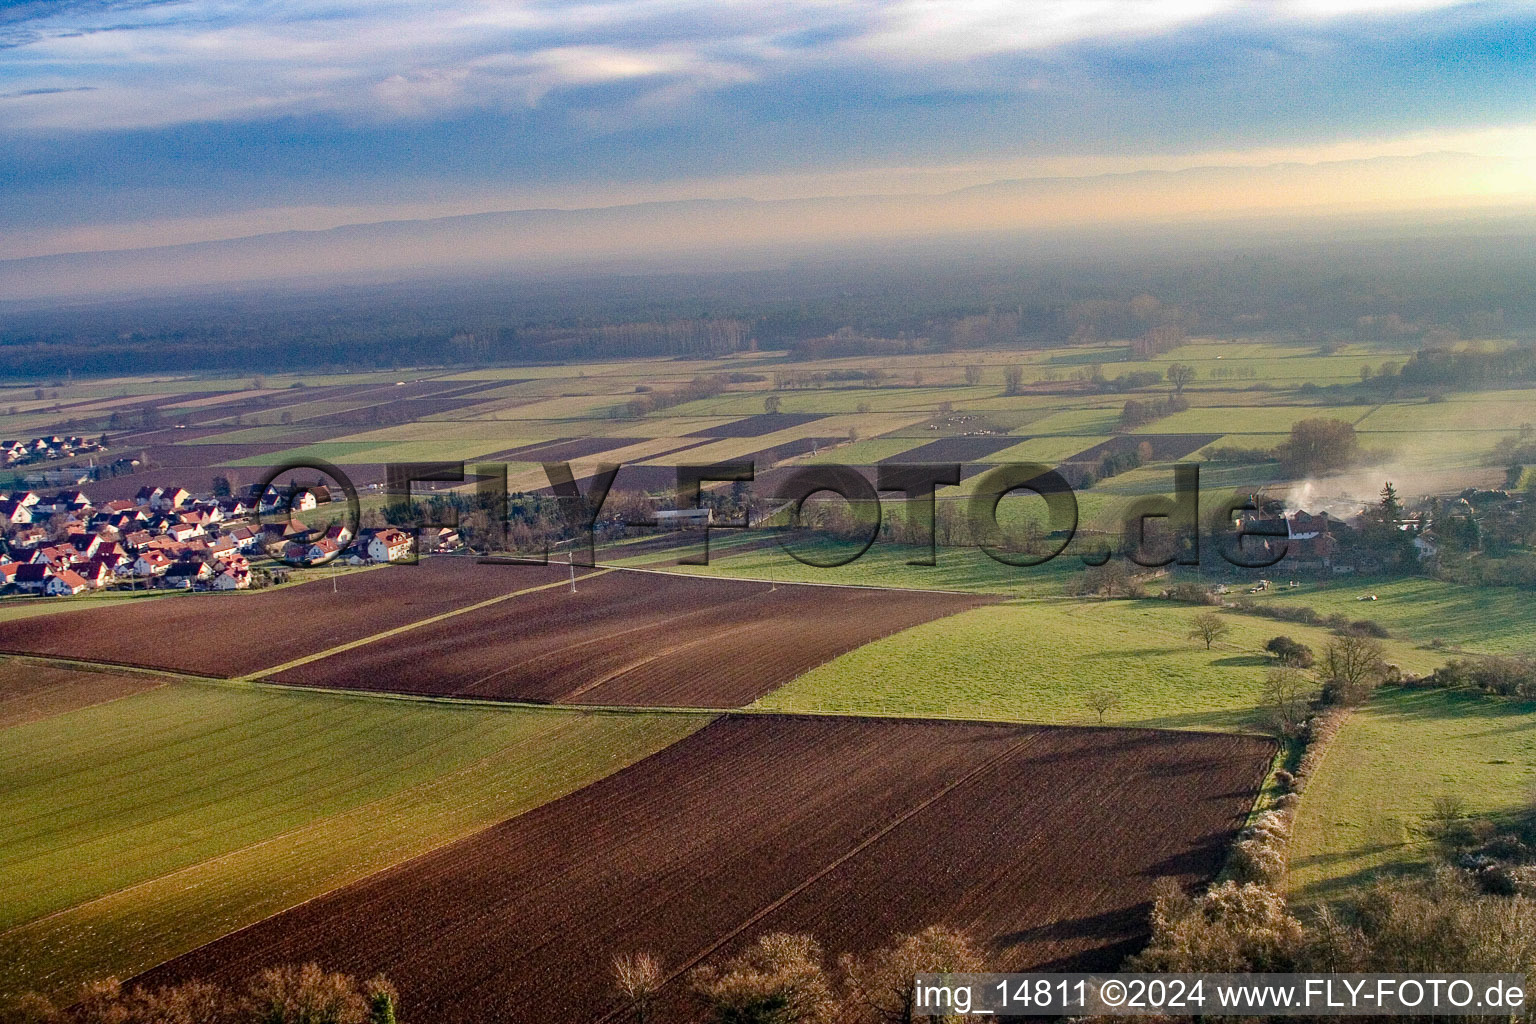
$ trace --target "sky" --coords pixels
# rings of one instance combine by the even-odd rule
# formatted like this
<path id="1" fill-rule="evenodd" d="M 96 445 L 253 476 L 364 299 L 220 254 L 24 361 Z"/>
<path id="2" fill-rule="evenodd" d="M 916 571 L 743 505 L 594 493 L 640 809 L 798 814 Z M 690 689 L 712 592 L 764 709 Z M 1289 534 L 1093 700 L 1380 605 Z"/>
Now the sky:
<path id="1" fill-rule="evenodd" d="M 945 191 L 1002 179 L 1465 152 L 1487 164 L 1443 189 L 1530 201 L 1536 160 L 1536 5 L 1442 0 L 896 0 L 841 2 L 798 0 L 593 0 L 589 2 L 350 0 L 0 0 L 0 259 L 231 238 L 271 231 L 537 207 L 583 208 L 683 198 L 792 198 Z M 1382 188 L 1364 182 L 1360 195 L 1380 200 Z"/>

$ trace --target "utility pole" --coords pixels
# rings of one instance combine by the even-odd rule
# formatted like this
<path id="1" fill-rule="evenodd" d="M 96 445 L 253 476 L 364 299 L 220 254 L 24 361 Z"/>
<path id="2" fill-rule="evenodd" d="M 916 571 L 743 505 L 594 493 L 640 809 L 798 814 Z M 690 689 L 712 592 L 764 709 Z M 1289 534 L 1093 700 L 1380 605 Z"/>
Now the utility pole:
<path id="1" fill-rule="evenodd" d="M 570 587 L 572 593 L 576 593 L 576 576 L 574 572 L 573 552 L 568 551 L 568 564 L 570 575 Z"/>

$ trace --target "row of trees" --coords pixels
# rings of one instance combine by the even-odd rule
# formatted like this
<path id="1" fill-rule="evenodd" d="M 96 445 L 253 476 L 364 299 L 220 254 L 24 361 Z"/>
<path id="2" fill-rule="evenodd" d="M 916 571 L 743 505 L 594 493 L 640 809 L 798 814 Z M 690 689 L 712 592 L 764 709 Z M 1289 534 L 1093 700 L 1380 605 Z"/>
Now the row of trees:
<path id="1" fill-rule="evenodd" d="M 637 387 L 637 395 L 621 407 L 629 418 L 640 418 L 650 413 L 674 406 L 717 396 L 725 392 L 730 382 L 726 376 L 721 374 L 695 376 L 689 383 L 674 389 L 663 391 L 655 391 L 646 386 Z"/>
<path id="2" fill-rule="evenodd" d="M 1146 425 L 1189 408 L 1189 401 L 1177 393 L 1162 399 L 1154 399 L 1143 401 L 1131 399 L 1124 404 L 1116 427 L 1121 430 L 1127 430 Z"/>
<path id="3" fill-rule="evenodd" d="M 398 995 L 388 980 L 381 976 L 362 982 L 348 975 L 326 972 L 314 964 L 268 968 L 235 988 L 197 980 L 158 988 L 126 987 L 114 979 L 86 985 L 63 1006 L 35 993 L 21 997 L 0 1008 L 0 1024 L 397 1024 Z"/>
<path id="4" fill-rule="evenodd" d="M 961 932 L 937 925 L 897 938 L 891 945 L 862 957 L 844 954 L 833 963 L 812 936 L 783 933 L 765 934 L 743 952 L 719 964 L 697 967 L 685 976 L 694 1011 L 717 1024 L 909 1024 L 925 1018 L 934 1024 L 959 1018 L 927 1017 L 916 1012 L 915 976 L 919 973 L 980 972 L 990 969 L 983 951 Z M 660 1007 L 659 991 L 674 976 L 652 955 L 641 953 L 619 957 L 614 964 L 615 987 L 633 1024 L 675 1018 L 678 1006 Z"/>
<path id="5" fill-rule="evenodd" d="M 1319 907 L 1307 921 L 1297 917 L 1277 889 L 1257 883 L 1222 882 L 1201 895 L 1190 895 L 1163 880 L 1154 903 L 1152 942 L 1128 965 L 1131 969 L 1164 972 L 1456 972 L 1527 973 L 1536 963 L 1536 902 L 1528 897 L 1485 894 L 1467 873 L 1444 868 L 1427 879 L 1381 881 L 1334 905 Z"/>

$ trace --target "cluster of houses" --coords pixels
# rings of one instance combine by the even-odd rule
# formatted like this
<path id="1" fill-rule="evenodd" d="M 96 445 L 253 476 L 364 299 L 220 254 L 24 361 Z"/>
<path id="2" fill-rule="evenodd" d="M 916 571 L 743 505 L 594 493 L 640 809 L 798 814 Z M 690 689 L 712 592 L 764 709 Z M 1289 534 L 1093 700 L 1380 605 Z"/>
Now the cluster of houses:
<path id="1" fill-rule="evenodd" d="M 198 497 L 181 487 L 146 486 L 133 498 L 94 503 L 84 491 L 71 488 L 47 496 L 31 490 L 0 495 L 0 527 L 5 543 L 0 555 L 0 594 L 67 596 L 104 588 L 207 590 L 243 590 L 253 585 L 251 559 L 268 556 L 299 564 L 340 560 L 354 565 L 410 559 L 418 541 L 410 534 L 394 528 L 360 531 L 355 538 L 344 525 L 329 525 L 322 531 L 309 529 L 293 514 L 262 523 L 257 516 L 289 505 L 294 513 L 315 510 L 331 500 L 324 486 L 275 488 L 243 497 Z M 422 534 L 421 547 L 435 551 L 455 550 L 460 542 L 455 530 Z"/>
<path id="2" fill-rule="evenodd" d="M 1286 510 L 1277 503 L 1265 503 L 1277 506 L 1238 514 L 1236 519 L 1245 538 L 1245 548 L 1250 556 L 1261 552 L 1278 557 L 1283 553 L 1286 566 L 1295 572 L 1320 575 L 1369 574 L 1383 571 L 1387 567 L 1380 552 L 1372 550 L 1365 542 L 1360 515 L 1346 520 L 1327 512 L 1311 513 L 1305 510 Z M 1420 560 L 1432 558 L 1437 551 L 1433 537 L 1420 516 L 1406 516 L 1392 524 L 1410 538 L 1412 555 Z"/>
<path id="3" fill-rule="evenodd" d="M 64 459 L 105 450 L 105 445 L 100 441 L 72 435 L 52 435 L 26 440 L 0 440 L 0 466 L 11 468 L 40 462 Z"/>

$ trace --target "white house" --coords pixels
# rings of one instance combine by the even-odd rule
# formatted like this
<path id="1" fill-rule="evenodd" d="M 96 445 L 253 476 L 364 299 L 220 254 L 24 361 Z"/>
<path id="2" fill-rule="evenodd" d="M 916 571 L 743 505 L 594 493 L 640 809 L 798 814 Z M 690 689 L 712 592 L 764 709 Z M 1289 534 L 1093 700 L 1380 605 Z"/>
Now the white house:
<path id="1" fill-rule="evenodd" d="M 387 562 L 400 560 L 409 557 L 411 550 L 411 537 L 399 529 L 384 529 L 375 533 L 368 543 L 367 550 L 368 558 L 376 562 Z"/>
<path id="2" fill-rule="evenodd" d="M 87 590 L 87 582 L 83 577 L 71 570 L 65 569 L 54 574 L 47 580 L 44 589 L 44 593 L 50 596 L 73 596 Z"/>

